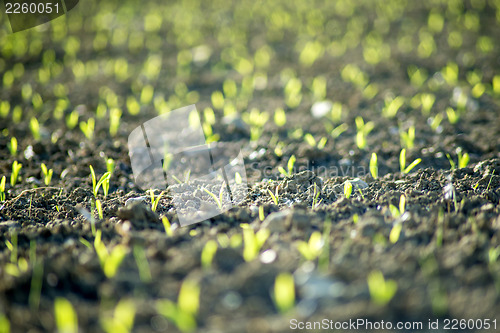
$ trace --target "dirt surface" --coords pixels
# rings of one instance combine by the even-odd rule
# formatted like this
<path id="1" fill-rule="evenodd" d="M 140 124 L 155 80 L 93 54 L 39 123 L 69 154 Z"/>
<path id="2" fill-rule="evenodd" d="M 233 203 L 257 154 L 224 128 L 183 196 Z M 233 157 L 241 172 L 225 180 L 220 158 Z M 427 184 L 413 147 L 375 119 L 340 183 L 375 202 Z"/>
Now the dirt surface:
<path id="1" fill-rule="evenodd" d="M 0 35 L 2 87 L 0 97 L 0 177 L 6 175 L 5 201 L 0 202 L 0 328 L 8 321 L 11 332 L 50 332 L 59 330 L 54 302 L 63 298 L 72 303 L 81 332 L 282 332 L 315 330 L 291 328 L 291 322 L 345 321 L 363 319 L 375 322 L 422 322 L 424 329 L 385 329 L 381 332 L 444 332 L 446 320 L 474 320 L 473 326 L 458 326 L 458 332 L 474 332 L 489 319 L 492 333 L 500 330 L 500 50 L 497 44 L 500 7 L 497 1 L 341 1 L 311 4 L 299 1 L 221 3 L 192 1 L 167 4 L 112 1 L 101 4 L 82 2 L 64 17 L 32 30 L 9 35 L 5 17 Z M 196 103 L 208 138 L 242 149 L 248 180 L 248 195 L 240 205 L 201 223 L 180 228 L 171 192 L 163 194 L 153 212 L 148 194 L 135 185 L 126 140 L 132 129 L 163 112 Z M 197 309 L 165 317 L 158 304 L 167 299 L 176 304 L 186 280 L 200 289 L 185 301 Z M 284 272 L 293 275 L 293 308 L 282 312 L 274 294 L 276 278 Z M 107 198 L 100 189 L 103 219 L 98 216 L 89 165 L 100 178 L 106 171 L 108 159 L 114 160 Z M 109 274 L 100 259 L 95 240 L 99 233 L 107 251 L 123 250 L 124 257 L 115 274 Z M 246 254 L 248 228 L 269 236 L 253 258 Z M 299 248 L 320 232 L 319 255 L 307 259 Z M 132 302 L 134 315 L 113 312 L 120 299 Z M 406 173 L 400 167 L 401 148 L 406 148 L 406 167 L 419 158 L 421 162 Z M 217 244 L 217 250 L 207 266 L 201 257 L 208 244 Z M 15 185 L 10 184 L 13 161 L 23 164 Z M 374 289 L 383 294 L 384 283 L 397 289 L 382 302 Z M 51 182 L 45 185 L 41 163 L 54 170 Z M 90 118 L 96 120 L 92 137 L 86 137 L 83 130 Z M 369 171 L 373 152 L 378 158 L 378 178 Z M 399 96 L 404 101 L 391 117 L 389 104 Z M 115 133 L 110 133 L 116 109 L 122 113 Z M 297 159 L 289 175 L 282 173 L 292 155 Z M 285 111 L 286 124 L 275 120 L 280 108 Z M 439 330 L 430 330 L 428 321 L 440 320 Z M 344 193 L 346 182 L 354 188 L 348 199 Z M 12 137 L 17 138 L 18 150 L 11 153 Z M 380 273 L 384 279 L 373 287 L 373 277 Z M 171 233 L 165 231 L 165 217 L 172 223 Z M 471 161 L 458 166 L 465 153 Z M 39 131 L 33 131 L 33 119 L 38 119 Z M 364 125 L 366 144 L 359 142 Z M 135 318 L 129 328 L 124 317 Z M 79 115 L 73 127 L 71 116 Z M 365 327 L 353 331 L 372 331 Z"/>

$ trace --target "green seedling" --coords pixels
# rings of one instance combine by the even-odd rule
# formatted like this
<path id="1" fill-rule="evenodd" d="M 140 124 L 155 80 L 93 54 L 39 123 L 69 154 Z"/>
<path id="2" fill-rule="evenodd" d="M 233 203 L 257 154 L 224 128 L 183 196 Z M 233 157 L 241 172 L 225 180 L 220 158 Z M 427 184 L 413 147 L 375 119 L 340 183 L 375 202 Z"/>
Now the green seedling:
<path id="1" fill-rule="evenodd" d="M 342 133 L 346 131 L 349 127 L 346 123 L 343 123 L 339 125 L 330 132 L 330 135 L 335 139 L 339 137 Z"/>
<path id="2" fill-rule="evenodd" d="M 421 158 L 418 158 L 413 161 L 407 168 L 406 165 L 406 150 L 407 149 L 403 148 L 400 153 L 400 169 L 401 173 L 406 174 L 407 174 L 417 165 L 421 162 Z"/>
<path id="3" fill-rule="evenodd" d="M 213 240 L 209 240 L 205 245 L 203 248 L 201 255 L 201 263 L 203 268 L 206 269 L 210 268 L 212 264 L 213 259 L 216 253 L 218 247 L 217 242 Z"/>
<path id="4" fill-rule="evenodd" d="M 296 242 L 297 249 L 306 260 L 311 261 L 315 260 L 321 253 L 323 247 L 325 243 L 321 234 L 319 231 L 314 231 L 311 235 L 308 242 L 303 241 L 301 240 Z"/>
<path id="5" fill-rule="evenodd" d="M 95 123 L 95 119 L 93 118 L 89 118 L 87 122 L 81 121 L 79 124 L 80 128 L 82 132 L 88 140 L 92 140 L 94 135 Z"/>
<path id="6" fill-rule="evenodd" d="M 250 126 L 250 141 L 257 141 L 260 137 L 262 133 L 264 125 L 266 124 L 269 119 L 269 114 L 264 111 L 260 112 L 258 109 L 254 108 L 247 112 L 243 113 L 242 117 L 245 122 Z"/>
<path id="7" fill-rule="evenodd" d="M 0 201 L 5 201 L 6 197 L 5 192 L 6 178 L 7 177 L 3 176 L 0 181 Z"/>
<path id="8" fill-rule="evenodd" d="M 251 261 L 257 257 L 262 247 L 271 233 L 268 229 L 261 229 L 255 233 L 253 229 L 247 226 L 242 224 L 243 230 L 243 236 L 244 244 L 243 257 L 247 262 Z"/>
<path id="9" fill-rule="evenodd" d="M 12 137 L 10 141 L 11 142 L 7 144 L 8 146 L 9 151 L 12 157 L 15 157 L 17 153 L 18 146 L 18 142 L 16 138 L 14 137 Z"/>
<path id="10" fill-rule="evenodd" d="M 155 199 L 154 190 L 150 189 L 149 192 L 150 192 L 151 204 L 151 210 L 154 212 L 156 212 L 159 201 L 161 198 L 165 193 L 165 191 L 162 191 Z"/>
<path id="11" fill-rule="evenodd" d="M 486 192 L 488 192 L 492 181 L 495 170 L 493 170 L 489 181 L 486 189 Z"/>
<path id="12" fill-rule="evenodd" d="M 318 191 L 318 189 L 316 183 L 314 183 L 313 188 L 313 196 L 312 207 L 313 209 L 319 206 L 321 203 L 323 199 L 322 199 L 318 202 L 319 195 L 321 194 L 321 191 Z"/>
<path id="13" fill-rule="evenodd" d="M 363 149 L 366 147 L 367 143 L 366 136 L 372 131 L 374 127 L 374 122 L 370 121 L 365 124 L 363 118 L 358 116 L 355 120 L 357 129 L 356 142 L 357 145 L 359 149 Z"/>
<path id="14" fill-rule="evenodd" d="M 399 96 L 395 98 L 391 100 L 391 99 L 385 101 L 385 105 L 383 109 L 382 110 L 382 115 L 385 117 L 390 118 L 394 118 L 399 110 L 403 105 L 405 101 L 404 97 Z"/>
<path id="15" fill-rule="evenodd" d="M 48 169 L 46 165 L 43 163 L 41 164 L 41 168 L 44 178 L 44 183 L 47 187 L 50 183 L 52 178 L 53 173 L 53 169 Z"/>
<path id="16" fill-rule="evenodd" d="M 13 188 L 16 184 L 19 178 L 19 174 L 22 167 L 22 164 L 18 163 L 17 159 L 16 161 L 13 162 L 12 167 L 12 171 L 10 179 L 10 183 Z"/>
<path id="17" fill-rule="evenodd" d="M 104 218 L 103 215 L 102 203 L 101 202 L 99 199 L 96 199 L 95 202 L 95 206 L 98 213 L 98 216 L 101 221 Z"/>
<path id="18" fill-rule="evenodd" d="M 132 299 L 123 299 L 119 301 L 114 310 L 113 317 L 109 316 L 101 315 L 100 319 L 101 325 L 105 332 L 110 333 L 127 333 L 132 332 L 136 312 L 136 308 Z"/>
<path id="19" fill-rule="evenodd" d="M 286 177 L 290 177 L 292 175 L 296 159 L 295 155 L 292 155 L 289 159 L 287 163 L 287 170 L 280 166 L 278 169 L 281 174 Z"/>
<path id="20" fill-rule="evenodd" d="M 394 224 L 391 230 L 389 237 L 390 242 L 393 244 L 395 244 L 399 239 L 402 229 L 402 223 L 398 222 Z"/>
<path id="21" fill-rule="evenodd" d="M 212 192 L 205 188 L 202 188 L 205 192 L 213 198 L 217 205 L 220 211 L 221 210 L 222 212 L 223 208 L 223 206 L 224 200 L 223 202 L 224 196 L 224 187 L 222 184 L 219 193 L 219 197 L 218 197 Z"/>
<path id="22" fill-rule="evenodd" d="M 376 179 L 378 178 L 378 162 L 377 155 L 376 153 L 372 153 L 369 165 L 370 172 L 373 178 Z"/>
<path id="23" fill-rule="evenodd" d="M 166 216 L 163 216 L 162 219 L 162 223 L 164 227 L 166 235 L 168 236 L 172 236 L 173 234 L 172 227 L 171 229 L 171 224 L 169 220 Z"/>
<path id="24" fill-rule="evenodd" d="M 321 253 L 318 258 L 318 269 L 322 272 L 328 272 L 330 263 L 330 246 L 329 241 L 331 230 L 331 221 L 328 217 L 324 222 L 323 231 L 323 245 Z"/>
<path id="25" fill-rule="evenodd" d="M 430 124 L 430 126 L 433 131 L 437 131 L 443 119 L 443 115 L 440 113 L 437 114 L 437 115 L 432 118 L 428 118 L 431 119 Z"/>
<path id="26" fill-rule="evenodd" d="M 32 117 L 30 120 L 30 129 L 33 136 L 36 141 L 38 141 L 41 139 L 39 122 L 38 121 L 35 117 Z"/>
<path id="27" fill-rule="evenodd" d="M 74 110 L 66 117 L 66 124 L 68 128 L 68 129 L 72 130 L 73 129 L 77 126 L 79 118 L 79 116 L 78 111 Z"/>
<path id="28" fill-rule="evenodd" d="M 285 111 L 281 108 L 279 108 L 275 110 L 274 116 L 274 120 L 275 124 L 279 127 L 281 127 L 285 125 L 287 120 L 286 117 Z"/>
<path id="29" fill-rule="evenodd" d="M 110 253 L 105 245 L 101 240 L 101 230 L 96 230 L 96 236 L 94 242 L 94 247 L 97 254 L 99 258 L 101 266 L 107 278 L 112 278 L 115 276 L 120 265 L 126 255 L 128 251 L 124 245 L 116 245 Z"/>
<path id="30" fill-rule="evenodd" d="M 431 94 L 424 93 L 420 95 L 420 100 L 422 108 L 421 110 L 423 115 L 428 116 L 432 107 L 434 104 L 436 98 L 435 95 Z"/>
<path id="31" fill-rule="evenodd" d="M 449 123 L 453 125 L 457 123 L 460 118 L 460 113 L 452 108 L 450 107 L 449 106 L 446 110 L 446 113 Z"/>
<path id="32" fill-rule="evenodd" d="M 111 174 L 109 171 L 103 174 L 99 180 L 98 183 L 95 173 L 94 169 L 91 164 L 89 167 L 91 172 L 92 183 L 93 187 L 93 193 L 95 198 L 97 198 L 98 192 L 101 186 L 103 186 L 103 189 L 105 197 L 107 197 L 109 188 L 109 180 L 111 176 Z"/>
<path id="33" fill-rule="evenodd" d="M 396 218 L 402 215 L 406 210 L 406 198 L 404 194 L 400 195 L 399 208 L 391 204 L 389 207 L 391 214 L 394 218 Z"/>
<path id="34" fill-rule="evenodd" d="M 402 145 L 406 148 L 411 149 L 414 147 L 415 133 L 415 128 L 412 124 L 408 130 L 408 132 L 404 132 L 403 130 L 400 134 L 400 137 Z"/>
<path id="35" fill-rule="evenodd" d="M 265 217 L 264 210 L 264 206 L 259 206 L 259 219 L 260 221 L 264 221 Z"/>
<path id="36" fill-rule="evenodd" d="M 276 190 L 274 194 L 273 193 L 270 189 L 267 189 L 268 192 L 272 199 L 272 200 L 276 206 L 277 205 L 279 204 L 278 195 L 278 187 L 277 185 Z"/>
<path id="37" fill-rule="evenodd" d="M 133 248 L 133 253 L 135 261 L 139 271 L 140 280 L 144 283 L 148 283 L 152 281 L 152 278 L 150 269 L 146 254 L 143 247 L 139 245 L 135 244 Z"/>
<path id="38" fill-rule="evenodd" d="M 196 281 L 186 279 L 181 286 L 178 297 L 177 304 L 167 299 L 163 300 L 157 301 L 156 306 L 158 312 L 170 321 L 176 325 L 181 332 L 191 332 L 195 330 L 197 326 L 196 317 L 198 313 L 199 309 L 200 287 Z"/>
<path id="39" fill-rule="evenodd" d="M 367 280 L 370 294 L 373 302 L 379 305 L 386 305 L 395 295 L 398 288 L 397 283 L 393 280 L 386 280 L 383 275 L 380 271 L 372 271 L 368 276 Z"/>
<path id="40" fill-rule="evenodd" d="M 10 327 L 10 322 L 6 315 L 2 313 L 1 315 L 0 313 L 0 332 L 3 333 L 7 333 L 11 332 Z"/>
<path id="41" fill-rule="evenodd" d="M 275 279 L 273 299 L 277 309 L 282 313 L 286 312 L 293 308 L 295 304 L 295 285 L 293 276 L 289 273 L 280 273 Z"/>
<path id="42" fill-rule="evenodd" d="M 66 299 L 61 297 L 55 298 L 54 307 L 54 311 L 56 326 L 59 333 L 78 333 L 78 320 L 77 315 L 71 303 Z"/>
<path id="43" fill-rule="evenodd" d="M 108 158 L 106 160 L 106 165 L 107 171 L 111 174 L 112 174 L 115 168 L 115 161 L 113 159 L 109 158 Z"/>
<path id="44" fill-rule="evenodd" d="M 316 147 L 320 150 L 324 149 L 324 146 L 325 148 L 327 142 L 327 138 L 326 137 L 322 137 L 319 141 L 316 141 L 316 140 L 312 134 L 308 133 L 307 132 L 304 136 L 304 141 L 312 147 Z"/>
<path id="45" fill-rule="evenodd" d="M 109 121 L 110 123 L 109 128 L 109 132 L 111 136 L 115 136 L 117 133 L 120 126 L 120 120 L 122 115 L 122 111 L 118 108 L 113 108 L 110 110 Z"/>
<path id="46" fill-rule="evenodd" d="M 493 247 L 489 249 L 488 254 L 488 260 L 489 264 L 491 264 L 495 263 L 500 256 L 500 246 L 499 246 L 495 248 L 493 248 Z"/>
<path id="47" fill-rule="evenodd" d="M 353 188 L 352 184 L 349 180 L 346 180 L 345 184 L 344 182 L 344 196 L 347 198 L 345 199 L 349 199 L 352 193 Z"/>

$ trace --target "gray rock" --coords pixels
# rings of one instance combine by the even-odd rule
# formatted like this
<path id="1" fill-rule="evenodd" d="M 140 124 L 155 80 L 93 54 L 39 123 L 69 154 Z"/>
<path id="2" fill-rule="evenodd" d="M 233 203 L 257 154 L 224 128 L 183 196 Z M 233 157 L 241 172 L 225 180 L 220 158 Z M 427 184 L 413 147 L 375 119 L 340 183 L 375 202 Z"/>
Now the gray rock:
<path id="1" fill-rule="evenodd" d="M 125 207 L 129 207 L 136 203 L 145 203 L 146 197 L 144 196 L 140 196 L 142 197 L 135 197 L 127 199 L 125 203 Z"/>

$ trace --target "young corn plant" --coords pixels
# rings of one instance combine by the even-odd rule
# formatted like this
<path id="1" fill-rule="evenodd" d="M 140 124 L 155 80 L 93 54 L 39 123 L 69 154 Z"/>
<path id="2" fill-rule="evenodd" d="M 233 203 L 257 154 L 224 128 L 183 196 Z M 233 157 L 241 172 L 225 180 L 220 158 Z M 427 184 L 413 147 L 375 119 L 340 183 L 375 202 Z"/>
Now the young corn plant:
<path id="1" fill-rule="evenodd" d="M 323 237 L 319 231 L 314 231 L 307 242 L 300 240 L 296 242 L 297 249 L 305 259 L 309 261 L 315 261 L 322 252 L 323 247 L 325 243 Z"/>
<path id="2" fill-rule="evenodd" d="M 285 170 L 282 166 L 278 167 L 278 171 L 284 176 L 286 177 L 290 177 L 292 175 L 296 159 L 295 155 L 292 155 L 289 159 L 287 163 L 287 170 Z"/>
<path id="3" fill-rule="evenodd" d="M 82 132 L 88 140 L 92 140 L 94 135 L 95 123 L 95 122 L 94 118 L 89 118 L 87 122 L 82 121 L 79 125 Z"/>
<path id="4" fill-rule="evenodd" d="M 41 167 L 42 173 L 44 177 L 44 183 L 47 187 L 50 183 L 52 178 L 53 173 L 53 169 L 48 169 L 46 165 L 43 163 L 42 162 Z"/>
<path id="5" fill-rule="evenodd" d="M 154 212 L 156 212 L 159 201 L 161 198 L 165 193 L 165 191 L 162 191 L 155 199 L 154 191 L 155 190 L 151 189 L 148 191 L 150 192 L 151 204 L 151 210 Z"/>
<path id="6" fill-rule="evenodd" d="M 242 225 L 243 229 L 243 236 L 244 244 L 243 257 L 247 262 L 251 261 L 257 257 L 262 247 L 271 233 L 268 229 L 261 229 L 255 233 L 253 229 L 252 229 L 247 225 Z"/>
<path id="7" fill-rule="evenodd" d="M 405 101 L 404 97 L 400 96 L 397 97 L 393 99 L 390 99 L 385 101 L 385 105 L 383 109 L 382 110 L 382 115 L 387 118 L 394 118 L 399 110 L 403 105 Z"/>
<path id="8" fill-rule="evenodd" d="M 408 149 L 412 149 L 414 147 L 415 133 L 415 128 L 412 124 L 408 130 L 408 132 L 401 131 L 400 136 L 402 146 L 403 146 Z"/>
<path id="9" fill-rule="evenodd" d="M 267 189 L 268 192 L 271 197 L 272 200 L 275 205 L 278 206 L 279 202 L 278 190 L 278 186 L 277 186 L 274 194 L 270 189 Z"/>
<path id="10" fill-rule="evenodd" d="M 135 318 L 136 310 L 133 300 L 129 299 L 123 299 L 119 301 L 114 310 L 113 316 L 107 316 L 104 314 L 101 315 L 100 321 L 102 327 L 106 333 L 114 333 L 118 332 L 123 333 L 127 333 L 132 332 L 133 327 Z"/>
<path id="11" fill-rule="evenodd" d="M 223 210 L 224 198 L 224 187 L 225 186 L 221 185 L 219 193 L 219 197 L 209 190 L 205 188 L 202 188 L 207 194 L 211 196 L 217 205 L 219 209 L 220 210 L 222 211 Z"/>
<path id="12" fill-rule="evenodd" d="M 10 179 L 10 183 L 13 188 L 16 184 L 19 178 L 19 174 L 22 167 L 22 164 L 18 163 L 17 159 L 16 161 L 13 162 L 12 167 L 12 171 Z"/>
<path id="13" fill-rule="evenodd" d="M 5 201 L 6 197 L 5 192 L 6 178 L 7 177 L 3 176 L 0 181 L 0 202 L 3 201 Z"/>
<path id="14" fill-rule="evenodd" d="M 279 108 L 275 110 L 274 116 L 274 120 L 275 124 L 279 127 L 281 127 L 285 125 L 287 120 L 286 117 L 285 111 L 281 108 Z"/>
<path id="15" fill-rule="evenodd" d="M 16 138 L 14 137 L 12 137 L 10 141 L 11 142 L 7 144 L 8 146 L 9 151 L 12 157 L 15 157 L 17 153 L 18 146 L 18 142 Z"/>
<path id="16" fill-rule="evenodd" d="M 406 198 L 404 194 L 400 195 L 399 208 L 394 206 L 395 205 L 390 204 L 389 207 L 391 214 L 394 218 L 396 218 L 402 215 L 406 210 Z"/>
<path id="17" fill-rule="evenodd" d="M 169 220 L 166 216 L 163 216 L 162 219 L 162 223 L 164 227 L 166 235 L 169 236 L 169 237 L 173 235 L 173 232 L 170 221 Z"/>
<path id="18" fill-rule="evenodd" d="M 167 299 L 156 301 L 156 308 L 159 314 L 160 314 L 175 325 L 181 332 L 193 332 L 197 327 L 196 317 L 197 317 L 199 310 L 200 287 L 196 281 L 185 279 L 181 286 L 178 297 L 177 304 Z"/>
<path id="19" fill-rule="evenodd" d="M 144 283 L 148 283 L 152 281 L 152 278 L 150 269 L 146 254 L 143 247 L 137 244 L 133 246 L 133 253 L 135 261 L 139 271 L 140 280 Z"/>
<path id="20" fill-rule="evenodd" d="M 378 177 L 378 162 L 377 155 L 376 153 L 372 153 L 369 165 L 369 169 L 371 174 L 374 179 L 377 179 Z"/>
<path id="21" fill-rule="evenodd" d="M 103 214 L 103 210 L 101 201 L 98 199 L 96 199 L 95 202 L 95 207 L 98 213 L 98 216 L 101 221 L 104 218 Z"/>
<path id="22" fill-rule="evenodd" d="M 103 174 L 99 180 L 98 182 L 95 173 L 94 169 L 91 164 L 89 167 L 91 172 L 91 176 L 93 188 L 93 193 L 95 198 L 97 199 L 98 192 L 101 186 L 103 187 L 103 191 L 106 198 L 107 197 L 109 189 L 109 180 L 111 176 L 111 174 L 109 171 Z"/>
<path id="23" fill-rule="evenodd" d="M 203 248 L 201 255 L 201 262 L 202 266 L 204 269 L 208 269 L 211 267 L 213 259 L 217 251 L 218 246 L 216 241 L 212 240 L 207 241 L 207 242 Z"/>
<path id="24" fill-rule="evenodd" d="M 470 157 L 468 153 L 466 153 L 462 154 L 462 151 L 459 151 L 458 154 L 458 169 L 464 168 L 467 167 L 468 164 L 470 160 Z M 451 170 L 453 170 L 457 169 L 457 165 L 453 160 L 451 156 L 447 153 L 446 156 L 450 164 Z"/>
<path id="25" fill-rule="evenodd" d="M 421 158 L 418 158 L 413 161 L 410 165 L 406 167 L 406 150 L 407 149 L 403 148 L 400 153 L 400 160 L 399 158 L 400 164 L 400 170 L 402 174 L 407 174 L 417 165 L 421 162 Z"/>
<path id="26" fill-rule="evenodd" d="M 30 129 L 35 140 L 38 141 L 41 139 L 39 122 L 38 121 L 35 117 L 32 117 L 30 120 Z"/>
<path id="27" fill-rule="evenodd" d="M 318 201 L 319 196 L 321 193 L 321 192 L 318 188 L 316 184 L 317 183 L 314 183 L 313 188 L 313 196 L 312 207 L 313 209 L 319 206 L 321 203 L 323 199 L 322 199 Z"/>
<path id="28" fill-rule="evenodd" d="M 357 129 L 356 142 L 357 145 L 359 149 L 365 149 L 367 144 L 367 140 L 366 138 L 368 134 L 372 131 L 374 127 L 374 123 L 370 121 L 365 124 L 363 118 L 358 116 L 355 120 Z"/>
<path id="29" fill-rule="evenodd" d="M 96 236 L 94 242 L 94 247 L 97 254 L 99 258 L 102 269 L 107 278 L 112 278 L 116 275 L 118 268 L 128 252 L 127 246 L 121 245 L 116 245 L 110 252 L 102 241 L 101 238 L 102 233 L 101 230 L 96 230 Z"/>
<path id="30" fill-rule="evenodd" d="M 79 115 L 77 110 L 73 110 L 66 118 L 66 124 L 68 128 L 68 129 L 72 130 L 73 129 L 78 125 Z"/>
<path id="31" fill-rule="evenodd" d="M 322 137 L 319 141 L 316 141 L 316 140 L 312 134 L 308 133 L 307 132 L 304 136 L 304 141 L 312 147 L 315 147 L 321 150 L 325 147 L 327 142 L 327 138 L 326 137 Z"/>
<path id="32" fill-rule="evenodd" d="M 78 320 L 76 312 L 73 307 L 71 303 L 66 299 L 61 297 L 57 297 L 54 302 L 54 312 L 56 325 L 58 333 L 78 333 Z"/>
<path id="33" fill-rule="evenodd" d="M 348 180 L 346 180 L 346 182 L 344 184 L 344 196 L 347 198 L 345 199 L 349 199 L 352 193 L 353 187 L 352 183 Z"/>
<path id="34" fill-rule="evenodd" d="M 287 312 L 294 307 L 295 303 L 295 285 L 293 275 L 289 273 L 280 273 L 275 279 L 273 299 L 277 309 L 282 313 Z"/>
<path id="35" fill-rule="evenodd" d="M 383 275 L 380 271 L 372 271 L 368 276 L 367 280 L 370 294 L 371 298 L 374 303 L 382 306 L 388 304 L 394 296 L 398 288 L 397 283 L 393 280 L 386 280 Z"/>

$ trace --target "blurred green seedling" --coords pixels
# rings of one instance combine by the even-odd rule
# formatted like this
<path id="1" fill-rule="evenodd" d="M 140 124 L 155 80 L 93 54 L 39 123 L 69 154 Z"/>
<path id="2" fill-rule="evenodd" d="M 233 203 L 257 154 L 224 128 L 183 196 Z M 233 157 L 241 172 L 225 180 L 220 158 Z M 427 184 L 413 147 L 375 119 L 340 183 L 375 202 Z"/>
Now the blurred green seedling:
<path id="1" fill-rule="evenodd" d="M 368 276 L 367 280 L 370 294 L 372 300 L 375 304 L 382 305 L 387 305 L 394 296 L 398 288 L 397 283 L 393 280 L 386 280 L 381 272 L 376 270 L 371 272 Z"/>
<path id="2" fill-rule="evenodd" d="M 289 273 L 280 273 L 275 280 L 273 294 L 273 298 L 276 308 L 282 313 L 286 313 L 294 307 L 295 303 L 295 285 L 293 276 Z"/>
<path id="3" fill-rule="evenodd" d="M 306 260 L 310 261 L 314 261 L 321 254 L 323 247 L 325 243 L 323 237 L 319 231 L 314 231 L 307 242 L 300 240 L 296 242 L 297 249 Z"/>
<path id="4" fill-rule="evenodd" d="M 162 219 L 162 223 L 164 227 L 166 235 L 168 236 L 172 236 L 173 234 L 173 233 L 170 221 L 169 220 L 166 216 L 163 216 Z"/>
<path id="5" fill-rule="evenodd" d="M 170 300 L 166 299 L 157 301 L 156 306 L 157 312 L 174 324 L 181 332 L 191 332 L 197 329 L 196 315 L 198 315 L 200 294 L 200 286 L 196 281 L 187 279 L 182 282 L 178 297 L 177 304 Z"/>
<path id="6" fill-rule="evenodd" d="M 101 312 L 100 321 L 102 327 L 106 333 L 127 333 L 132 332 L 133 327 L 136 313 L 136 308 L 134 303 L 132 299 L 121 299 L 116 305 L 112 316 L 109 316 L 106 311 Z"/>
<path id="7" fill-rule="evenodd" d="M 400 96 L 397 97 L 393 99 L 388 99 L 385 101 L 385 105 L 383 109 L 382 110 L 382 115 L 387 118 L 394 118 L 399 110 L 403 105 L 405 101 L 404 97 Z"/>
<path id="8" fill-rule="evenodd" d="M 279 127 L 281 127 L 285 125 L 287 120 L 285 111 L 281 108 L 279 108 L 275 110 L 274 116 L 274 120 L 275 124 Z"/>
<path id="9" fill-rule="evenodd" d="M 290 177 L 292 175 L 296 159 L 295 155 L 293 155 L 288 159 L 287 166 L 287 170 L 285 170 L 282 166 L 278 167 L 278 171 L 284 176 L 286 177 Z"/>
<path id="10" fill-rule="evenodd" d="M 10 179 L 10 183 L 13 188 L 16 184 L 19 178 L 19 174 L 22 167 L 22 164 L 18 163 L 17 159 L 16 161 L 13 162 L 12 167 L 12 171 Z"/>
<path id="11" fill-rule="evenodd" d="M 89 118 L 87 122 L 81 121 L 79 124 L 80 128 L 82 132 L 88 140 L 92 140 L 94 136 L 95 123 L 95 119 L 93 118 Z"/>
<path id="12" fill-rule="evenodd" d="M 349 199 L 352 193 L 353 187 L 352 183 L 348 180 L 346 180 L 344 184 L 344 197 L 345 195 L 346 199 Z"/>
<path id="13" fill-rule="evenodd" d="M 367 135 L 372 131 L 374 127 L 374 122 L 370 121 L 365 124 L 365 123 L 362 117 L 358 116 L 355 120 L 356 126 L 357 128 L 356 143 L 359 149 L 365 149 L 367 144 Z"/>
<path id="14" fill-rule="evenodd" d="M 9 151 L 12 157 L 15 157 L 17 153 L 18 146 L 18 142 L 16 138 L 14 137 L 12 137 L 10 141 L 11 142 L 7 144 L 8 146 Z"/>
<path id="15" fill-rule="evenodd" d="M 415 133 L 415 128 L 413 125 L 409 127 L 408 132 L 402 131 L 400 132 L 400 136 L 401 142 L 404 147 L 408 149 L 412 149 L 414 147 Z"/>
<path id="16" fill-rule="evenodd" d="M 54 302 L 54 314 L 57 330 L 58 333 L 78 333 L 78 320 L 76 312 L 73 307 L 71 303 L 66 299 L 61 297 L 57 297 Z"/>
<path id="17" fill-rule="evenodd" d="M 137 244 L 135 244 L 133 248 L 133 255 L 137 266 L 139 271 L 140 280 L 144 283 L 148 283 L 152 281 L 152 278 L 150 269 L 146 254 L 146 253 L 143 247 Z"/>
<path id="18" fill-rule="evenodd" d="M 242 224 L 243 232 L 243 238 L 244 244 L 243 257 L 247 262 L 251 261 L 257 257 L 262 247 L 268 238 L 270 234 L 270 230 L 263 228 L 256 232 L 247 225 Z"/>
<path id="19" fill-rule="evenodd" d="M 120 244 L 115 246 L 110 253 L 101 239 L 102 234 L 101 230 L 96 230 L 96 236 L 94 242 L 94 247 L 97 254 L 99 258 L 102 269 L 107 278 L 113 278 L 116 274 L 123 260 L 127 254 L 128 250 L 126 246 Z"/>
<path id="20" fill-rule="evenodd" d="M 218 246 L 216 241 L 212 240 L 209 240 L 205 245 L 201 253 L 201 263 L 203 268 L 206 269 L 210 268 L 212 264 L 213 259 L 217 251 Z"/>
<path id="21" fill-rule="evenodd" d="M 41 137 L 40 132 L 40 128 L 38 120 L 34 117 L 33 116 L 30 120 L 30 129 L 33 136 L 36 141 L 39 141 Z"/>
<path id="22" fill-rule="evenodd" d="M 44 177 L 44 183 L 47 187 L 50 183 L 52 178 L 53 173 L 53 169 L 48 169 L 46 165 L 43 163 L 42 162 L 41 167 L 42 173 Z"/>

